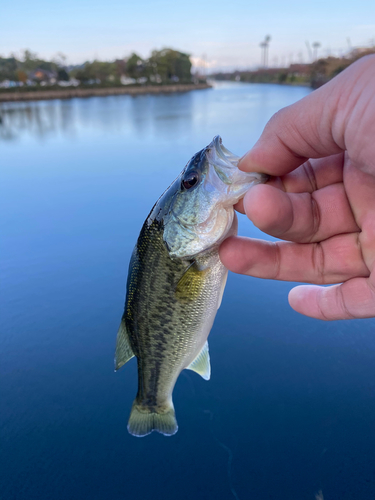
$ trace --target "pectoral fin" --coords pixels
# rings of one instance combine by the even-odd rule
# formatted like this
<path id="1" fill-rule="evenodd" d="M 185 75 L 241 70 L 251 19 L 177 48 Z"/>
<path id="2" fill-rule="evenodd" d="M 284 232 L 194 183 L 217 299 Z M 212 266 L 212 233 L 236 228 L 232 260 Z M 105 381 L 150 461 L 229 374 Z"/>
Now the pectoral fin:
<path id="1" fill-rule="evenodd" d="M 186 270 L 182 276 L 177 284 L 176 291 L 176 298 L 182 302 L 190 302 L 196 299 L 199 295 L 203 285 L 206 276 L 210 269 L 207 268 L 200 270 L 196 263 L 197 262 L 193 262 Z"/>
<path id="2" fill-rule="evenodd" d="M 117 335 L 116 349 L 115 354 L 115 371 L 122 367 L 126 363 L 134 356 L 130 343 L 129 338 L 124 319 L 122 319 Z"/>
<path id="3" fill-rule="evenodd" d="M 203 379 L 208 380 L 210 379 L 211 371 L 208 344 L 207 340 L 202 349 L 198 355 L 193 361 L 187 368 L 201 375 Z"/>

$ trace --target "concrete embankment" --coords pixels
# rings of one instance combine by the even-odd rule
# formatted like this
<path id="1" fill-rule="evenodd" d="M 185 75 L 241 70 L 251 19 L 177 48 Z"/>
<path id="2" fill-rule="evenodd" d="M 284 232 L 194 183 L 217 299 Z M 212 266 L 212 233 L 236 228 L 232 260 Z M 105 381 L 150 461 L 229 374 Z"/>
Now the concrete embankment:
<path id="1" fill-rule="evenodd" d="M 156 94 L 180 92 L 185 92 L 193 90 L 198 90 L 212 88 L 207 84 L 180 84 L 176 85 L 169 85 L 133 87 L 94 88 L 76 88 L 48 90 L 0 92 L 0 102 L 27 101 L 55 99 L 63 99 L 99 96 L 128 95 Z"/>

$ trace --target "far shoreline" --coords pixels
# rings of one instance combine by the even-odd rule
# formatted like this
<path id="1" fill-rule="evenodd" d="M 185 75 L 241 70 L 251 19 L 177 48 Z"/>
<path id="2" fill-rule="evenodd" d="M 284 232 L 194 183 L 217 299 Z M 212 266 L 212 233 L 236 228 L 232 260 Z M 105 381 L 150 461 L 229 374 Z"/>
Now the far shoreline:
<path id="1" fill-rule="evenodd" d="M 156 85 L 141 86 L 137 87 L 115 87 L 93 88 L 69 88 L 49 90 L 36 90 L 24 91 L 0 92 L 0 102 L 17 102 L 43 100 L 81 98 L 103 96 L 130 95 L 158 94 L 169 93 L 186 92 L 194 90 L 212 89 L 211 85 L 204 83 L 197 84 Z"/>

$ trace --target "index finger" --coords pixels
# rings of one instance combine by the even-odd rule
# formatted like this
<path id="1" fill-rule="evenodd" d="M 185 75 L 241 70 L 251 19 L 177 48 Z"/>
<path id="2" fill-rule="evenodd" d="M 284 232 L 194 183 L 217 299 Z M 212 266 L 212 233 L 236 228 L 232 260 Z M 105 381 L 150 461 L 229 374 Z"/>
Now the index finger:
<path id="1" fill-rule="evenodd" d="M 343 182 L 343 166 L 344 154 L 339 154 L 325 158 L 307 161 L 292 172 L 281 177 L 272 177 L 267 181 L 267 185 L 275 187 L 287 193 L 311 193 L 330 185 Z M 245 214 L 243 198 L 235 206 L 236 211 Z"/>

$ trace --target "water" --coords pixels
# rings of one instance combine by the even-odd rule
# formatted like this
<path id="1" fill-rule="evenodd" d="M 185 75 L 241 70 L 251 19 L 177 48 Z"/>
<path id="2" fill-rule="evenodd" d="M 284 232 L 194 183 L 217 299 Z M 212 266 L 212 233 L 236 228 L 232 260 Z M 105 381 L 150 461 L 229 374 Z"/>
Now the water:
<path id="1" fill-rule="evenodd" d="M 115 336 L 123 308 L 128 259 L 143 221 L 154 201 L 195 152 L 207 144 L 219 132 L 228 148 L 241 155 L 253 144 L 272 113 L 306 95 L 309 89 L 268 85 L 223 84 L 212 90 L 162 96 L 124 96 L 1 105 L 2 123 L 0 128 L 1 320 L 0 352 L 1 426 L 0 499 L 5 500 L 104 500 L 142 499 L 313 500 L 321 489 L 325 499 L 372 499 L 374 491 L 375 405 L 375 320 L 325 323 L 300 316 L 287 306 L 287 292 L 293 285 L 230 275 L 224 299 L 210 337 L 212 377 L 208 383 L 191 371 L 183 371 L 173 392 L 180 432 L 170 439 L 154 433 L 143 439 L 133 438 L 125 428 L 136 389 L 136 364 L 134 360 L 117 373 L 113 371 Z M 240 219 L 240 233 L 261 236 L 244 217 Z"/>

